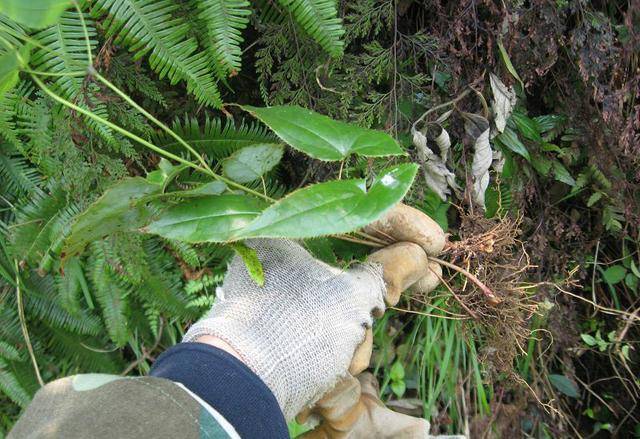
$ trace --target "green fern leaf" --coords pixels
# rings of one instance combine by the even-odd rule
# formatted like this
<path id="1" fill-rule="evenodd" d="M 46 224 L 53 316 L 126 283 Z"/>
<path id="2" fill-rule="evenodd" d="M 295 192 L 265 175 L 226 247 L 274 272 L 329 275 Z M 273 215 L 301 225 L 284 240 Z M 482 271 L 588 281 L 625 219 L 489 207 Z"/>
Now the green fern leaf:
<path id="1" fill-rule="evenodd" d="M 344 46 L 342 38 L 345 31 L 340 20 L 337 16 L 336 4 L 335 0 L 278 0 L 277 3 L 290 13 L 301 28 L 309 35 L 327 52 L 333 57 L 338 57 L 343 54 Z"/>
<path id="2" fill-rule="evenodd" d="M 7 144 L 0 144 L 0 180 L 3 186 L 0 190 L 0 194 L 9 199 L 13 199 L 23 195 L 37 192 L 39 185 L 41 181 L 41 177 L 36 170 L 29 166 L 25 159 L 12 147 Z"/>
<path id="3" fill-rule="evenodd" d="M 241 31 L 246 28 L 251 12 L 248 1 L 244 0 L 197 0 L 197 5 L 199 12 L 198 17 L 204 22 L 206 30 L 205 42 L 210 57 L 215 60 L 219 76 L 223 78 L 237 74 L 241 67 L 241 50 L 240 45 L 243 41 Z"/>
<path id="4" fill-rule="evenodd" d="M 186 83 L 188 92 L 192 93 L 200 103 L 220 108 L 222 102 L 218 89 L 213 78 L 206 52 L 198 50 L 196 39 L 188 37 L 189 25 L 181 18 L 176 18 L 172 14 L 180 5 L 170 0 L 98 0 L 91 13 L 97 18 L 107 15 L 104 25 L 107 36 L 115 36 L 115 43 L 128 46 L 130 51 L 134 53 L 134 59 L 139 59 L 149 53 L 149 65 L 162 78 L 167 76 L 174 85 L 183 79 Z"/>
<path id="5" fill-rule="evenodd" d="M 87 43 L 79 12 L 70 11 L 64 13 L 59 21 L 59 23 L 36 34 L 34 38 L 43 46 L 34 52 L 31 61 L 34 68 L 51 73 L 59 74 L 74 71 L 81 71 L 87 69 L 89 62 L 87 51 Z M 97 99 L 98 86 L 93 83 L 85 84 L 85 78 L 81 76 L 62 76 L 54 77 L 52 84 L 53 90 L 65 98 L 103 117 L 107 114 L 106 104 Z M 110 128 L 88 117 L 85 119 L 88 125 L 109 144 L 117 144 Z M 88 42 L 92 52 L 97 47 L 96 32 L 93 21 L 85 18 L 86 29 L 89 37 Z"/>
<path id="6" fill-rule="evenodd" d="M 3 340 L 0 340 L 0 357 L 1 357 L 7 360 L 16 361 L 20 361 L 23 359 L 20 351 L 11 344 Z"/>
<path id="7" fill-rule="evenodd" d="M 263 126 L 253 122 L 246 124 L 242 122 L 237 126 L 231 121 L 224 123 L 219 119 L 210 119 L 207 115 L 203 126 L 201 126 L 197 119 L 185 116 L 183 123 L 177 118 L 172 125 L 172 129 L 199 152 L 204 154 L 211 159 L 218 160 L 226 157 L 242 147 L 257 143 L 267 143 L 275 141 L 275 137 Z M 183 152 L 184 148 L 172 137 L 163 132 L 158 132 L 152 137 L 155 144 L 173 152 Z"/>
<path id="8" fill-rule="evenodd" d="M 102 315 L 110 337 L 113 342 L 119 347 L 126 345 L 129 340 L 129 334 L 127 321 L 128 307 L 128 292 L 118 280 L 112 267 L 116 262 L 108 243 L 103 241 L 99 242 L 94 242 L 91 247 L 90 272 L 96 298 L 102 309 Z"/>
<path id="9" fill-rule="evenodd" d="M 8 365 L 4 360 L 0 359 L 0 391 L 21 407 L 25 407 L 29 404 L 31 397 L 28 392 L 24 389 L 16 378 L 15 375 L 8 370 Z"/>
<path id="10" fill-rule="evenodd" d="M 25 311 L 31 315 L 53 327 L 63 329 L 77 334 L 92 335 L 98 335 L 103 331 L 103 327 L 97 317 L 84 312 L 73 314 L 66 310 L 61 304 L 57 289 L 53 278 L 49 275 L 42 277 L 36 274 L 27 279 L 25 283 Z"/>

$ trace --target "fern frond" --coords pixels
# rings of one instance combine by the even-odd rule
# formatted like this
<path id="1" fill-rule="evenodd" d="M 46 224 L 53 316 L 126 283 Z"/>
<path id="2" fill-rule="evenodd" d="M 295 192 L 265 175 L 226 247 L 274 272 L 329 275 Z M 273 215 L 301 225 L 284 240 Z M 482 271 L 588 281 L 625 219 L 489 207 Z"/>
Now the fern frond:
<path id="1" fill-rule="evenodd" d="M 143 246 L 146 256 L 148 271 L 141 284 L 132 290 L 134 294 L 146 303 L 148 303 L 159 310 L 167 313 L 172 317 L 180 316 L 187 317 L 192 315 L 187 309 L 187 298 L 182 292 L 182 284 L 180 275 L 175 269 L 175 260 L 165 252 L 161 245 L 161 241 L 152 237 L 144 240 Z"/>
<path id="2" fill-rule="evenodd" d="M 273 142 L 277 139 L 263 126 L 254 122 L 247 123 L 243 121 L 237 126 L 231 121 L 223 123 L 219 118 L 212 119 L 207 115 L 203 126 L 201 126 L 197 119 L 185 115 L 183 123 L 178 119 L 174 120 L 172 128 L 176 133 L 190 144 L 197 151 L 204 154 L 211 159 L 218 160 L 228 156 L 238 149 L 252 144 Z M 155 144 L 173 152 L 183 152 L 184 148 L 172 137 L 163 132 L 158 132 L 152 137 Z"/>
<path id="3" fill-rule="evenodd" d="M 218 75 L 223 78 L 237 74 L 241 67 L 241 52 L 240 44 L 244 41 L 241 34 L 242 30 L 246 28 L 251 12 L 248 1 L 244 0 L 197 0 L 196 3 L 199 11 L 198 18 L 204 22 L 206 31 L 205 44 L 210 57 L 216 61 L 215 65 L 218 70 Z"/>
<path id="4" fill-rule="evenodd" d="M 11 248 L 14 255 L 43 270 L 48 271 L 54 258 L 59 255 L 63 241 L 67 234 L 70 223 L 80 212 L 80 208 L 77 203 L 68 204 L 66 194 L 60 185 L 52 181 L 47 188 L 48 194 L 42 191 L 34 192 L 27 203 L 17 208 L 15 223 L 11 225 L 12 231 L 12 244 Z"/>
<path id="5" fill-rule="evenodd" d="M 11 344 L 3 340 L 0 340 L 0 357 L 12 361 L 20 361 L 23 359 L 20 351 Z"/>
<path id="6" fill-rule="evenodd" d="M 25 304 L 25 311 L 52 326 L 72 332 L 76 334 L 97 335 L 103 331 L 103 327 L 97 317 L 84 312 L 73 314 L 68 311 L 61 306 L 53 278 L 49 276 L 40 277 L 39 275 L 34 275 L 29 278 L 25 286 Z"/>
<path id="7" fill-rule="evenodd" d="M 2 138 L 16 146 L 20 144 L 15 128 L 14 113 L 18 96 L 13 90 L 0 95 L 0 138 Z"/>
<path id="8" fill-rule="evenodd" d="M 335 0 L 278 0 L 277 3 L 284 9 L 291 14 L 300 27 L 310 36 L 327 52 L 333 57 L 338 57 L 343 54 L 344 46 L 342 38 L 345 32 L 340 18 L 338 18 Z"/>
<path id="9" fill-rule="evenodd" d="M 197 252 L 193 246 L 187 243 L 181 241 L 175 240 L 165 239 L 162 241 L 166 242 L 170 249 L 183 261 L 191 268 L 198 268 L 200 265 L 199 257 Z"/>
<path id="10" fill-rule="evenodd" d="M 186 82 L 188 92 L 192 93 L 200 103 L 217 107 L 221 106 L 220 94 L 212 75 L 206 52 L 197 50 L 197 41 L 193 38 L 188 38 L 189 26 L 182 18 L 173 17 L 172 13 L 180 6 L 171 0 L 98 0 L 91 13 L 97 18 L 107 15 L 104 25 L 107 36 L 115 36 L 115 43 L 128 46 L 130 51 L 134 53 L 134 59 L 139 59 L 149 53 L 149 65 L 162 78 L 167 76 L 173 85 L 182 80 Z"/>
<path id="11" fill-rule="evenodd" d="M 14 199 L 26 194 L 36 193 L 41 182 L 41 177 L 34 168 L 31 167 L 21 155 L 17 153 L 14 148 L 7 144 L 0 144 L 0 181 L 2 181 L 2 189 L 0 189 L 0 194 L 9 199 Z"/>
<path id="12" fill-rule="evenodd" d="M 126 345 L 130 338 L 127 321 L 128 307 L 128 291 L 120 284 L 112 266 L 114 258 L 111 250 L 105 241 L 95 242 L 91 245 L 91 256 L 89 261 L 90 278 L 92 282 L 96 298 L 102 309 L 102 315 L 110 337 L 113 342 L 119 347 Z"/>
<path id="13" fill-rule="evenodd" d="M 49 342 L 49 347 L 51 351 L 56 352 L 57 357 L 64 361 L 68 366 L 67 374 L 71 374 L 79 372 L 106 373 L 117 373 L 119 368 L 111 353 L 98 350 L 91 349 L 91 345 L 100 346 L 105 344 L 103 338 L 84 338 L 79 340 L 77 335 L 71 333 L 53 328 L 51 330 L 51 338 Z"/>
<path id="14" fill-rule="evenodd" d="M 37 33 L 34 38 L 38 40 L 44 47 L 36 50 L 33 55 L 31 61 L 35 68 L 47 72 L 60 74 L 66 72 L 86 70 L 89 64 L 85 35 L 79 13 L 74 11 L 68 11 L 63 14 L 58 23 Z M 85 84 L 85 78 L 80 76 L 69 76 L 61 75 L 52 80 L 52 89 L 65 98 L 103 117 L 107 115 L 106 105 L 96 98 L 97 87 L 94 83 Z M 116 143 L 110 128 L 92 119 L 85 117 L 86 123 L 108 143 L 112 144 Z M 89 39 L 89 44 L 92 51 L 97 47 L 96 32 L 93 21 L 85 17 L 85 22 Z"/>
<path id="15" fill-rule="evenodd" d="M 9 371 L 8 365 L 4 360 L 0 358 L 0 391 L 11 399 L 15 403 L 24 408 L 29 404 L 31 397 L 28 392 L 24 389 L 16 378 L 14 374 Z"/>

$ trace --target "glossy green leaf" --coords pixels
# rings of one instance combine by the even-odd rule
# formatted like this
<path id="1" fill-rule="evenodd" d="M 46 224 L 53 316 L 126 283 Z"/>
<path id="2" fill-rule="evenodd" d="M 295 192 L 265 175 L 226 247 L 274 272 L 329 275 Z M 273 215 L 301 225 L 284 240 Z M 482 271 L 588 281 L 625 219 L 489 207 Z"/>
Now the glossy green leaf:
<path id="1" fill-rule="evenodd" d="M 579 390 L 575 383 L 570 380 L 565 375 L 551 374 L 549 376 L 549 380 L 554 387 L 559 391 L 569 397 L 574 398 L 579 398 Z"/>
<path id="2" fill-rule="evenodd" d="M 19 70 L 28 63 L 30 53 L 29 52 L 29 46 L 23 46 L 19 49 L 12 49 L 7 51 L 0 56 L 0 95 L 12 89 L 19 81 Z"/>
<path id="3" fill-rule="evenodd" d="M 364 180 L 351 180 L 331 181 L 310 186 L 292 193 L 271 206 L 236 236 L 236 238 L 263 237 L 275 237 L 306 238 L 353 231 L 377 219 L 386 211 L 402 199 L 412 184 L 418 168 L 416 164 L 404 164 L 382 171 L 368 191 Z"/>
<path id="4" fill-rule="evenodd" d="M 513 113 L 512 117 L 519 132 L 526 138 L 533 141 L 537 142 L 541 142 L 543 141 L 540 133 L 540 129 L 537 124 L 536 121 L 521 113 Z"/>
<path id="5" fill-rule="evenodd" d="M 336 161 L 341 160 L 354 153 L 365 156 L 375 157 L 380 156 L 400 155 L 404 154 L 403 150 L 393 138 L 384 132 L 360 127 L 343 122 L 334 120 L 328 117 L 297 106 L 278 106 L 261 108 L 243 105 L 243 109 L 259 119 L 275 132 L 281 139 L 294 148 L 299 150 L 314 158 L 327 161 Z"/>
<path id="6" fill-rule="evenodd" d="M 22 25 L 32 28 L 43 28 L 55 24 L 58 20 L 61 14 L 72 4 L 71 0 L 2 0 L 0 3 L 0 12 Z"/>
<path id="7" fill-rule="evenodd" d="M 239 242 L 231 243 L 231 246 L 237 254 L 241 257 L 250 276 L 256 283 L 260 287 L 264 286 L 265 281 L 263 267 L 258 257 L 255 249 L 249 247 L 243 243 Z"/>
<path id="8" fill-rule="evenodd" d="M 100 239 L 114 232 L 133 230 L 143 225 L 152 218 L 152 210 L 142 203 L 136 203 L 143 198 L 161 192 L 161 186 L 149 182 L 140 176 L 122 180 L 110 188 L 81 214 L 72 225 L 70 234 L 67 238 L 62 252 L 63 258 L 79 254 L 87 244 Z"/>
<path id="9" fill-rule="evenodd" d="M 515 132 L 507 126 L 504 131 L 504 132 L 495 137 L 495 139 L 512 151 L 520 155 L 529 161 L 531 160 L 530 155 L 526 147 L 520 140 Z"/>
<path id="10" fill-rule="evenodd" d="M 614 265 L 607 268 L 603 273 L 603 277 L 606 283 L 610 285 L 614 285 L 622 281 L 625 277 L 627 273 L 627 269 L 621 265 Z"/>
<path id="11" fill-rule="evenodd" d="M 190 243 L 209 242 L 223 242 L 230 241 L 268 205 L 260 199 L 243 195 L 229 194 L 221 195 L 190 199 L 167 209 L 157 219 L 141 229 L 142 232 L 161 235 L 166 238 L 179 240 Z"/>
<path id="12" fill-rule="evenodd" d="M 167 187 L 172 180 L 179 174 L 189 166 L 184 164 L 174 165 L 171 162 L 164 158 L 161 158 L 158 165 L 158 169 L 148 173 L 146 179 L 151 183 L 163 185 L 163 189 Z"/>
<path id="13" fill-rule="evenodd" d="M 595 346 L 597 343 L 596 339 L 592 336 L 589 334 L 583 333 L 580 335 L 583 341 L 589 346 Z"/>
<path id="14" fill-rule="evenodd" d="M 283 146 L 279 144 L 258 144 L 240 149 L 222 162 L 223 173 L 229 178 L 240 183 L 248 183 L 256 180 L 269 171 L 278 164 L 282 157 L 284 150 Z"/>
<path id="15" fill-rule="evenodd" d="M 531 158 L 531 164 L 536 171 L 543 176 L 548 176 L 551 170 L 552 166 L 552 161 L 546 157 L 541 155 L 536 155 Z"/>
<path id="16" fill-rule="evenodd" d="M 504 46 L 500 40 L 498 42 L 498 46 L 501 57 L 507 69 L 511 74 L 520 84 L 524 91 L 524 84 L 513 65 L 509 56 Z"/>
<path id="17" fill-rule="evenodd" d="M 575 186 L 576 182 L 564 165 L 558 160 L 553 160 L 553 167 L 555 179 L 570 186 Z"/>

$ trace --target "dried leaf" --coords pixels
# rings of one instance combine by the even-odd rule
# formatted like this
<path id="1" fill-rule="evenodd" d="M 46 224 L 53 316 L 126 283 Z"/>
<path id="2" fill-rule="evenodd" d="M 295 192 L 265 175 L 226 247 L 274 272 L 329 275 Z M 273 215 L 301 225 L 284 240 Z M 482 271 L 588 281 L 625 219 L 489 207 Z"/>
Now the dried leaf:
<path id="1" fill-rule="evenodd" d="M 494 116 L 494 120 L 496 128 L 501 134 L 504 130 L 508 119 L 512 112 L 517 100 L 516 94 L 513 87 L 507 87 L 495 74 L 490 74 L 490 81 L 493 97 L 491 104 Z"/>
<path id="2" fill-rule="evenodd" d="M 425 135 L 419 131 L 414 130 L 413 135 L 413 142 L 416 147 L 422 165 L 425 181 L 428 187 L 438 194 L 438 196 L 444 201 L 450 193 L 449 186 L 457 190 L 458 188 L 455 182 L 455 175 L 447 167 L 442 158 L 433 152 L 427 145 L 427 139 Z"/>
<path id="3" fill-rule="evenodd" d="M 436 137 L 435 141 L 439 148 L 440 156 L 442 161 L 446 163 L 451 143 L 450 137 L 447 131 L 443 127 L 441 133 Z"/>
<path id="4" fill-rule="evenodd" d="M 474 141 L 474 154 L 472 164 L 473 185 L 472 196 L 473 201 L 484 208 L 485 206 L 485 192 L 489 182 L 489 169 L 493 159 L 493 155 L 489 141 L 489 124 L 486 118 L 476 114 L 468 113 L 461 113 L 465 119 L 465 131 Z"/>

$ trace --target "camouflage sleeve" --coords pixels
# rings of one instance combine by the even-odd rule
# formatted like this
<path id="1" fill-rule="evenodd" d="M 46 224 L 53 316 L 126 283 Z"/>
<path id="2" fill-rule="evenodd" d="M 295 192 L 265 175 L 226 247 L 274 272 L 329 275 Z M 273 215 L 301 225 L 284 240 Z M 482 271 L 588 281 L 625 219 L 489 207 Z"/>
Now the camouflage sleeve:
<path id="1" fill-rule="evenodd" d="M 30 438 L 159 438 L 164 437 L 192 439 L 236 438 L 240 437 L 232 425 L 217 412 L 181 385 L 162 378 L 150 377 L 125 377 L 103 374 L 81 374 L 53 381 L 40 389 L 8 436 L 15 439 Z"/>
<path id="2" fill-rule="evenodd" d="M 231 355 L 212 346 L 199 343 L 180 343 L 166 351 L 156 361 L 149 377 L 126 377 L 103 374 L 83 374 L 57 380 L 41 388 L 9 434 L 9 439 L 38 438 L 90 438 L 94 439 L 113 438 L 182 438 L 186 439 L 217 438 L 289 438 L 286 422 L 275 397 L 265 384 L 243 363 Z"/>

